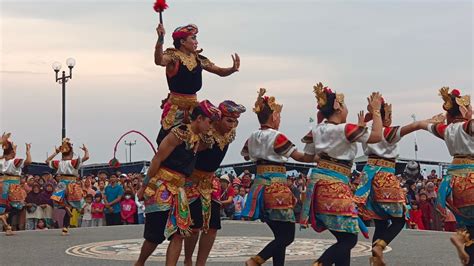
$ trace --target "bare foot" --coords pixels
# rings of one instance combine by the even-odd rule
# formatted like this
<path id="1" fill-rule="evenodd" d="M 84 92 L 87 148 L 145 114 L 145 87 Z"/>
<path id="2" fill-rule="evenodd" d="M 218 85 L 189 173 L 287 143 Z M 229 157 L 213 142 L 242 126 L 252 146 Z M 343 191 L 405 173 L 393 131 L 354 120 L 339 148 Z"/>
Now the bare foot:
<path id="1" fill-rule="evenodd" d="M 5 232 L 6 237 L 7 236 L 12 236 L 16 234 L 12 231 L 11 227 L 9 228 L 7 228 Z"/>
<path id="2" fill-rule="evenodd" d="M 450 239 L 452 243 L 455 247 L 458 253 L 458 256 L 461 261 L 462 264 L 466 266 L 469 261 L 470 257 L 469 256 L 466 252 L 464 248 L 464 241 L 463 236 L 459 235 L 454 235 L 450 237 Z"/>
<path id="3" fill-rule="evenodd" d="M 373 257 L 372 262 L 374 266 L 384 266 L 386 265 L 383 259 L 383 248 L 380 246 L 377 245 L 372 248 L 372 255 Z"/>

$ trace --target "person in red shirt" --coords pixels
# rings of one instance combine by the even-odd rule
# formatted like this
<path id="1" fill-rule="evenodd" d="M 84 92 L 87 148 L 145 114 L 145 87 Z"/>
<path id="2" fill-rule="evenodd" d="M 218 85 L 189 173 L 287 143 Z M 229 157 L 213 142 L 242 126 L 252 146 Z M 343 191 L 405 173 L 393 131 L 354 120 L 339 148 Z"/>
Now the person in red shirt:
<path id="1" fill-rule="evenodd" d="M 411 205 L 412 209 L 409 212 L 410 217 L 409 221 L 409 225 L 411 229 L 425 230 L 425 229 L 422 218 L 422 212 L 419 208 L 418 203 L 414 202 Z"/>
<path id="2" fill-rule="evenodd" d="M 134 217 L 137 211 L 136 203 L 135 202 L 134 197 L 132 197 L 132 192 L 127 190 L 124 195 L 124 199 L 120 202 L 121 207 L 121 211 L 120 213 L 123 224 L 134 224 Z"/>
<path id="3" fill-rule="evenodd" d="M 431 224 L 433 221 L 433 206 L 431 202 L 426 199 L 428 199 L 426 193 L 421 193 L 420 195 L 420 199 L 419 206 L 422 213 L 422 217 L 423 223 L 425 230 L 431 230 Z"/>
<path id="4" fill-rule="evenodd" d="M 101 226 L 103 225 L 103 221 L 105 217 L 104 212 L 105 205 L 102 201 L 102 195 L 101 193 L 97 193 L 94 198 L 94 202 L 92 204 L 92 227 L 96 227 Z"/>

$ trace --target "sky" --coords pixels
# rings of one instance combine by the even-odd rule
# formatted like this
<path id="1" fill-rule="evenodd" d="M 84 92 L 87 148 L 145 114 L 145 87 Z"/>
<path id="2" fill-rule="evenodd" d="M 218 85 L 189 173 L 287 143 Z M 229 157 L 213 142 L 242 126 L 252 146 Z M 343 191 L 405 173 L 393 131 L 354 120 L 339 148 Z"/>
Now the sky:
<path id="1" fill-rule="evenodd" d="M 199 26 L 198 42 L 204 54 L 220 67 L 232 66 L 231 54 L 237 52 L 242 59 L 239 73 L 224 78 L 203 72 L 203 87 L 197 97 L 216 103 L 229 99 L 247 106 L 248 111 L 241 116 L 236 141 L 232 143 L 224 163 L 241 163 L 240 150 L 245 140 L 258 126 L 256 115 L 251 111 L 259 88 L 264 87 L 284 105 L 280 130 L 302 150 L 303 146 L 300 140 L 310 129 L 309 117 L 315 117 L 316 103 L 312 90 L 313 85 L 320 82 L 345 95 L 349 111 L 349 122 L 356 122 L 357 111 L 366 109 L 366 97 L 373 91 L 380 91 L 393 106 L 393 125 L 404 125 L 412 121 L 412 113 L 419 119 L 428 118 L 442 111 L 438 89 L 444 86 L 458 88 L 464 93 L 473 94 L 473 1 L 232 1 L 168 0 L 169 9 L 164 12 L 165 47 L 172 46 L 171 32 L 178 26 L 193 23 Z M 160 127 L 161 101 L 168 92 L 164 68 L 155 66 L 153 57 L 158 16 L 152 9 L 153 0 L 91 1 L 44 1 L 0 0 L 0 131 L 12 132 L 14 141 L 18 144 L 18 155 L 24 158 L 24 142 L 32 143 L 33 161 L 42 162 L 61 141 L 61 85 L 55 82 L 51 64 L 58 60 L 65 67 L 67 58 L 72 57 L 76 60 L 72 79 L 66 85 L 67 133 L 77 148 L 86 143 L 91 153 L 90 163 L 108 162 L 113 156 L 114 145 L 122 134 L 130 130 L 139 130 L 154 142 Z M 427 132 L 421 131 L 416 134 L 419 149 L 417 159 L 449 161 L 450 157 L 444 143 Z M 139 135 L 129 135 L 124 139 L 138 142 L 132 149 L 132 160 L 150 160 L 153 154 L 148 144 Z M 415 134 L 410 134 L 400 141 L 400 157 L 414 158 Z M 122 140 L 118 146 L 117 158 L 125 163 L 127 149 Z M 82 155 L 82 151 L 76 148 L 75 152 Z"/>

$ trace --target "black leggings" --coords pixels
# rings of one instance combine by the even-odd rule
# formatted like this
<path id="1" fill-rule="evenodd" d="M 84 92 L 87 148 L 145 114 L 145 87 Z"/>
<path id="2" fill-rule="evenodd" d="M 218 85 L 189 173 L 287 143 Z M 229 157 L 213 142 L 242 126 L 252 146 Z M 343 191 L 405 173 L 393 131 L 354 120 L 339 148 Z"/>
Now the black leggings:
<path id="1" fill-rule="evenodd" d="M 330 232 L 337 238 L 337 242 L 327 249 L 321 256 L 317 261 L 323 264 L 323 266 L 327 266 L 335 264 L 337 266 L 346 266 L 350 265 L 350 254 L 351 250 L 357 243 L 357 234 L 355 234 L 344 232 L 338 232 L 330 230 Z"/>
<path id="2" fill-rule="evenodd" d="M 474 244 L 469 245 L 471 246 L 465 246 L 465 250 L 468 254 L 470 258 L 468 264 L 466 265 L 473 266 L 474 264 Z M 474 226 L 467 226 L 467 229 L 470 235 L 470 238 L 473 239 L 474 239 Z"/>
<path id="3" fill-rule="evenodd" d="M 389 220 L 374 220 L 375 226 L 375 231 L 373 237 L 372 243 L 373 243 L 377 240 L 380 239 L 384 241 L 388 244 L 397 236 L 404 227 L 405 225 L 405 219 L 402 217 L 394 217 L 390 218 L 391 223 L 389 226 Z"/>
<path id="4" fill-rule="evenodd" d="M 284 265 L 285 259 L 286 247 L 291 244 L 294 240 L 295 236 L 295 224 L 290 222 L 274 221 L 270 220 L 266 222 L 268 224 L 274 235 L 275 239 L 265 246 L 265 248 L 257 255 L 266 261 L 270 258 L 273 258 L 273 265 Z"/>
<path id="5" fill-rule="evenodd" d="M 65 210 L 65 213 L 63 219 L 63 228 L 69 228 L 70 224 L 70 220 L 71 218 L 67 210 Z"/>

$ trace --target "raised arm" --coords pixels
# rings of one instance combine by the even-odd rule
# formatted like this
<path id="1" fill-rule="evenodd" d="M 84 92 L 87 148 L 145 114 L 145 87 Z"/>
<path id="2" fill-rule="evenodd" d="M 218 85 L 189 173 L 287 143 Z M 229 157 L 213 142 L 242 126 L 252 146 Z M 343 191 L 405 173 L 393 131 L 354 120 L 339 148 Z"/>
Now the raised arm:
<path id="1" fill-rule="evenodd" d="M 30 149 L 31 151 L 31 144 L 28 144 L 27 142 L 26 147 L 26 158 L 24 162 L 24 166 L 26 166 L 30 165 L 32 161 L 31 154 Z"/>
<path id="2" fill-rule="evenodd" d="M 367 143 L 377 143 L 381 141 L 383 136 L 382 129 L 382 122 L 380 108 L 381 110 L 381 94 L 377 92 L 373 92 L 371 96 L 367 98 L 369 106 L 369 109 L 372 115 L 373 119 L 372 127 L 370 133 L 370 135 L 367 141 Z M 360 113 L 359 114 L 359 122 L 360 124 L 360 120 L 364 118 L 363 112 L 362 112 Z"/>
<path id="3" fill-rule="evenodd" d="M 205 70 L 211 73 L 218 75 L 222 77 L 228 76 L 234 73 L 239 71 L 240 65 L 240 58 L 236 52 L 233 56 L 232 54 L 233 66 L 228 68 L 222 68 L 217 66 L 213 64 L 211 64 L 207 66 L 203 66 L 204 70 Z"/>
<path id="4" fill-rule="evenodd" d="M 55 157 L 59 154 L 59 148 L 55 147 L 55 149 L 54 153 L 47 158 L 45 162 L 48 166 L 50 163 L 54 158 Z"/>
<path id="5" fill-rule="evenodd" d="M 89 156 L 89 152 L 86 146 L 83 144 L 84 145 L 80 148 L 84 151 L 84 157 L 82 158 L 82 162 L 83 162 L 87 161 L 90 157 Z"/>
<path id="6" fill-rule="evenodd" d="M 415 131 L 423 129 L 424 130 L 428 130 L 428 126 L 433 123 L 440 123 L 444 121 L 445 119 L 445 115 L 441 113 L 437 115 L 436 115 L 429 119 L 418 121 L 416 121 L 402 127 L 400 133 L 401 137 L 402 137 Z"/>
<path id="7" fill-rule="evenodd" d="M 162 66 L 166 66 L 171 63 L 173 62 L 172 58 L 166 55 L 164 55 L 163 50 L 163 41 L 160 41 L 159 35 L 165 36 L 165 30 L 162 24 L 159 24 L 156 30 L 158 35 L 158 39 L 155 46 L 154 57 L 154 61 L 156 65 Z"/>

